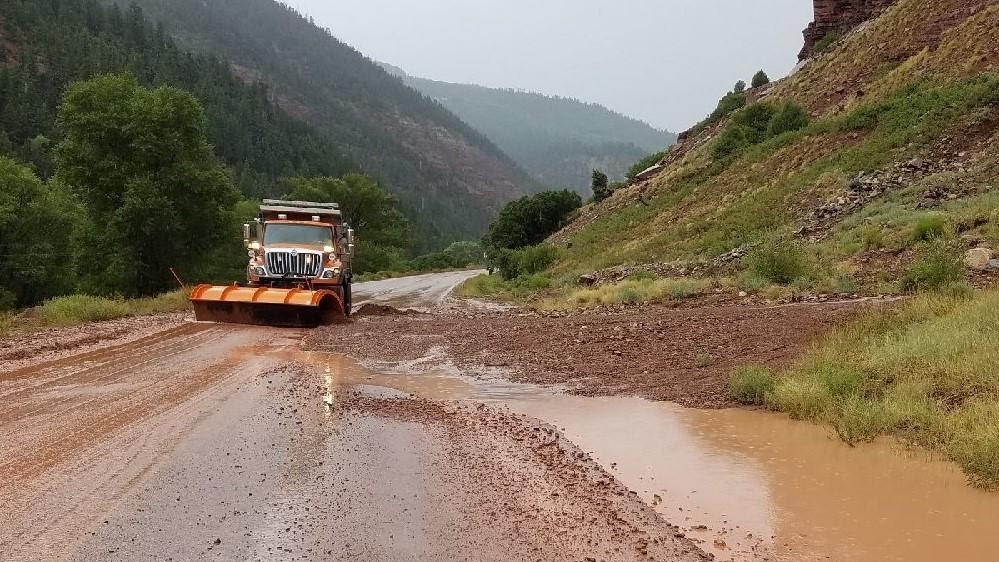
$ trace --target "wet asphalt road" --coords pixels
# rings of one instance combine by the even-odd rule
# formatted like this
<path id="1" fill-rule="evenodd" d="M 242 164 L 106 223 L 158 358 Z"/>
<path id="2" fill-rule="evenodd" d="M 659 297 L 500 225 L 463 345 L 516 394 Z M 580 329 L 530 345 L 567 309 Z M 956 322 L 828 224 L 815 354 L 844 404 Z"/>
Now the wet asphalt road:
<path id="1" fill-rule="evenodd" d="M 0 372 L 0 560 L 576 560 L 702 560 L 696 548 L 571 445 L 554 439 L 533 421 L 500 412 L 420 401 L 382 389 L 338 382 L 336 375 L 294 361 L 304 331 L 184 322 L 128 343 L 85 351 Z M 358 286 L 359 299 L 416 307 L 433 308 L 468 272 Z"/>

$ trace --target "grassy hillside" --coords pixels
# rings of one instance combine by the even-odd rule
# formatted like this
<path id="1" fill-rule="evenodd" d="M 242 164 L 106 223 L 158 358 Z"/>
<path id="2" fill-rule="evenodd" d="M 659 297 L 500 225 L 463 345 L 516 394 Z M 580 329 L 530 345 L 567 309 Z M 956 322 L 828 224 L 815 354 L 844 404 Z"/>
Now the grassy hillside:
<path id="1" fill-rule="evenodd" d="M 518 91 L 436 81 L 409 76 L 398 69 L 392 69 L 409 85 L 439 102 L 488 137 L 543 185 L 573 189 L 583 194 L 589 195 L 590 176 L 593 169 L 603 169 L 613 180 L 622 180 L 631 165 L 648 154 L 661 151 L 675 142 L 676 136 L 610 110 L 602 106 L 571 99 Z"/>
<path id="2" fill-rule="evenodd" d="M 419 234 L 424 247 L 441 246 L 446 242 L 477 237 L 501 204 L 536 188 L 533 180 L 487 139 L 437 103 L 417 93 L 377 65 L 291 9 L 272 0 L 136 0 L 149 15 L 188 46 L 218 54 L 230 62 L 243 81 L 269 84 L 276 102 L 288 112 L 329 134 L 368 172 L 387 184 L 401 199 Z"/>
<path id="3" fill-rule="evenodd" d="M 671 156 L 670 165 L 648 185 L 621 190 L 604 203 L 586 208 L 576 221 L 552 240 L 567 248 L 555 272 L 568 281 L 578 274 L 618 265 L 679 261 L 703 272 L 746 269 L 750 264 L 737 258 L 779 237 L 800 253 L 799 287 L 818 291 L 877 292 L 900 289 L 913 265 L 930 252 L 930 239 L 938 237 L 950 244 L 954 253 L 979 245 L 998 246 L 997 135 L 999 84 L 996 65 L 999 60 L 999 6 L 989 2 L 966 0 L 902 0 L 875 21 L 840 40 L 794 75 L 765 90 L 748 93 L 748 106 L 696 128 Z M 804 127 L 770 134 L 767 120 L 789 104 L 803 107 L 811 120 Z"/>

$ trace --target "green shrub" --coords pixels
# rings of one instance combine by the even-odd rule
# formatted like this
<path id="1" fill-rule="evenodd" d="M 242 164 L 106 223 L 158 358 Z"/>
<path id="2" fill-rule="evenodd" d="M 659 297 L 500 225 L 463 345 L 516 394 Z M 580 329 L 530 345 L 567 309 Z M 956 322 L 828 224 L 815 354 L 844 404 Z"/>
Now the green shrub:
<path id="1" fill-rule="evenodd" d="M 788 285 L 807 274 L 808 268 L 806 255 L 797 242 L 781 237 L 773 237 L 750 252 L 746 258 L 748 272 L 751 276 L 781 285 Z"/>
<path id="2" fill-rule="evenodd" d="M 752 88 L 758 88 L 766 85 L 770 83 L 771 81 L 765 71 L 761 70 L 756 73 L 752 79 L 751 84 Z"/>
<path id="3" fill-rule="evenodd" d="M 512 280 L 525 275 L 532 275 L 542 272 L 556 262 L 559 256 L 558 249 L 549 245 L 542 245 L 526 247 L 519 250 L 509 250 L 503 249 L 494 251 L 492 262 L 494 266 L 506 280 Z"/>
<path id="4" fill-rule="evenodd" d="M 776 379 L 769 368 L 762 366 L 748 366 L 737 368 L 729 379 L 729 393 L 733 399 L 743 404 L 764 405 L 768 395 L 776 388 Z"/>
<path id="5" fill-rule="evenodd" d="M 730 92 L 720 99 L 716 108 L 708 117 L 693 128 L 692 133 L 696 135 L 709 127 L 719 122 L 736 111 L 746 106 L 748 98 L 744 92 Z"/>
<path id="6" fill-rule="evenodd" d="M 883 231 L 881 228 L 874 226 L 869 226 L 864 228 L 860 234 L 861 241 L 864 250 L 868 251 L 877 250 L 883 248 L 885 244 L 885 236 Z"/>
<path id="7" fill-rule="evenodd" d="M 802 107 L 795 103 L 791 102 L 787 102 L 780 107 L 773 115 L 768 123 L 766 135 L 769 138 L 775 137 L 785 133 L 797 131 L 806 127 L 809 123 L 809 119 L 808 115 Z"/>
<path id="8" fill-rule="evenodd" d="M 918 219 L 912 226 L 911 240 L 915 242 L 931 241 L 949 234 L 950 228 L 950 224 L 946 216 L 942 214 L 931 214 Z"/>
<path id="9" fill-rule="evenodd" d="M 926 247 L 902 278 L 901 287 L 903 291 L 910 292 L 939 289 L 959 281 L 963 278 L 964 268 L 962 261 L 955 249 L 948 243 L 941 241 L 935 241 Z"/>
<path id="10" fill-rule="evenodd" d="M 750 145 L 749 138 L 749 132 L 747 128 L 733 123 L 726 127 L 713 146 L 712 153 L 715 160 L 724 160 L 741 152 Z"/>

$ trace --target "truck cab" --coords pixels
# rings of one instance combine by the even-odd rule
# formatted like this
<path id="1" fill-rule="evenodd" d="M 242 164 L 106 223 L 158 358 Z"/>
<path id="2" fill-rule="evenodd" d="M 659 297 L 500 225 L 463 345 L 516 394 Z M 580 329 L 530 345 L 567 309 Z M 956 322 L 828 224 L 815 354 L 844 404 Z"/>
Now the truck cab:
<path id="1" fill-rule="evenodd" d="M 285 289 L 332 290 L 339 292 L 349 315 L 351 295 L 351 260 L 354 248 L 354 231 L 344 222 L 338 204 L 298 201 L 264 200 L 258 217 L 253 223 L 244 225 L 244 239 L 248 252 L 247 281 L 250 286 Z"/>

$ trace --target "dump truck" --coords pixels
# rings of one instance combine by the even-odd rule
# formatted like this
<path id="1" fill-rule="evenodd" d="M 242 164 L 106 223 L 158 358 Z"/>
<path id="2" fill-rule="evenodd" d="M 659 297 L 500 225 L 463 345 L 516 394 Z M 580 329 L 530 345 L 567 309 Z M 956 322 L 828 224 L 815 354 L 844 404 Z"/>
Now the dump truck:
<path id="1" fill-rule="evenodd" d="M 190 298 L 198 321 L 279 326 L 312 327 L 331 324 L 349 317 L 351 309 L 351 261 L 354 251 L 354 232 L 344 221 L 338 205 L 334 203 L 274 200 L 267 199 L 260 207 L 259 215 L 254 222 L 243 225 L 243 236 L 249 259 L 246 271 L 247 283 L 224 286 L 200 285 L 192 291 Z"/>

